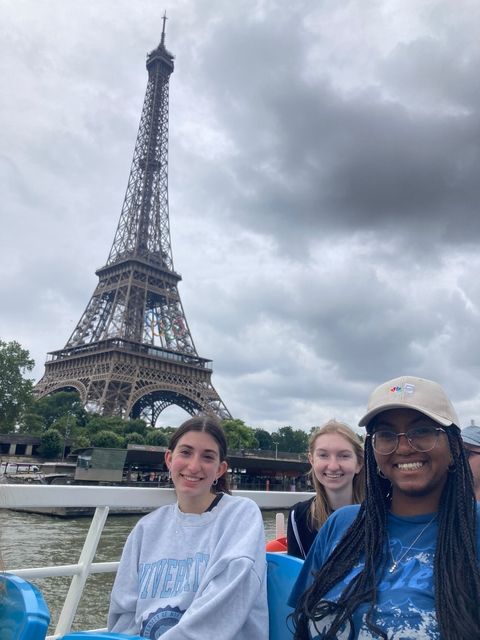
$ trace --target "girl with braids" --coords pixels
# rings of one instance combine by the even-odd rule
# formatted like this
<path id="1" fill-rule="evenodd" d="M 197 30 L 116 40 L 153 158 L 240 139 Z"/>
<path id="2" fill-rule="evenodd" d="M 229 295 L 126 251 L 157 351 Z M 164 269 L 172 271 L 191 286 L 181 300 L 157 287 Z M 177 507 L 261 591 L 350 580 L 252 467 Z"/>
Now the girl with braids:
<path id="1" fill-rule="evenodd" d="M 288 554 L 301 558 L 305 558 L 319 530 L 332 512 L 342 506 L 360 503 L 363 498 L 363 476 L 360 472 L 363 466 L 363 445 L 357 434 L 347 424 L 331 420 L 313 432 L 309 439 L 309 447 L 308 458 L 311 465 L 310 476 L 315 489 L 315 495 L 308 500 L 295 504 L 289 514 L 287 529 L 287 544 Z"/>
<path id="2" fill-rule="evenodd" d="M 206 639 L 220 637 L 224 640 L 268 640 L 268 613 L 266 587 L 265 535 L 260 511 L 254 502 L 246 498 L 231 496 L 226 478 L 227 464 L 227 442 L 219 422 L 211 416 L 198 416 L 185 421 L 172 436 L 165 457 L 177 495 L 177 502 L 160 508 L 141 519 L 130 534 L 125 546 L 113 588 L 108 619 L 108 630 L 128 634 L 137 634 L 151 640 L 184 640 L 188 638 Z"/>
<path id="3" fill-rule="evenodd" d="M 290 604 L 296 609 L 293 615 L 296 639 L 348 640 L 381 638 L 385 640 L 470 640 L 480 637 L 479 514 L 473 488 L 472 475 L 462 444 L 457 415 L 443 389 L 436 382 L 414 377 L 401 377 L 382 384 L 370 396 L 367 413 L 358 424 L 366 427 L 365 454 L 366 497 L 362 506 L 347 506 L 335 512 L 321 529 L 307 558 L 290 597 Z"/>

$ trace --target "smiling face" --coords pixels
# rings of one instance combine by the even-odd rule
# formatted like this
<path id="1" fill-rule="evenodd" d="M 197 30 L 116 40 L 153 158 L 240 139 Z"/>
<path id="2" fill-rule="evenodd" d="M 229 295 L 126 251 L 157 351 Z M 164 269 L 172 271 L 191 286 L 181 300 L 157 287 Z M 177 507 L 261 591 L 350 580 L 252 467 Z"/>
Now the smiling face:
<path id="1" fill-rule="evenodd" d="M 219 448 L 215 439 L 207 433 L 202 431 L 189 431 L 180 438 L 173 451 L 167 450 L 165 454 L 165 461 L 170 471 L 177 495 L 179 506 L 182 511 L 193 513 L 201 513 L 207 509 L 214 497 L 210 490 L 213 484 L 227 469 L 227 463 L 220 460 Z"/>
<path id="2" fill-rule="evenodd" d="M 448 469 L 451 462 L 451 455 L 447 437 L 445 433 L 441 432 L 436 445 L 430 451 L 422 452 L 416 451 L 409 443 L 405 436 L 400 437 L 397 449 L 393 452 L 385 455 L 374 452 L 379 471 L 392 483 L 392 511 L 400 515 L 412 515 L 437 511 L 439 500 L 448 476 Z M 381 413 L 374 419 L 371 431 L 374 433 L 381 430 L 386 430 L 397 433 L 403 433 L 415 428 L 427 426 L 436 428 L 442 426 L 418 411 L 411 409 L 391 409 Z"/>
<path id="3" fill-rule="evenodd" d="M 324 487 L 329 497 L 335 493 L 352 491 L 352 484 L 354 476 L 360 471 L 362 466 L 357 457 L 351 443 L 344 437 L 338 433 L 325 433 L 318 436 L 315 441 L 312 452 L 308 456 L 316 478 Z"/>

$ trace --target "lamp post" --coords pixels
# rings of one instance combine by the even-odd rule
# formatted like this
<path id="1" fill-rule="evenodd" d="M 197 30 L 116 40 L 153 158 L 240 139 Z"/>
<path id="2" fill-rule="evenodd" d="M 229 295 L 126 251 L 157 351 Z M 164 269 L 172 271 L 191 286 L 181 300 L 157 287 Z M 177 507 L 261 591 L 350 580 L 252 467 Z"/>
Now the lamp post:
<path id="1" fill-rule="evenodd" d="M 272 438 L 272 441 L 275 446 L 275 459 L 278 459 L 278 441 Z"/>
<path id="2" fill-rule="evenodd" d="M 65 459 L 65 456 L 67 444 L 67 440 L 70 434 L 70 426 L 69 421 L 67 421 L 65 429 L 64 438 L 64 443 L 62 455 L 62 461 L 66 460 Z"/>

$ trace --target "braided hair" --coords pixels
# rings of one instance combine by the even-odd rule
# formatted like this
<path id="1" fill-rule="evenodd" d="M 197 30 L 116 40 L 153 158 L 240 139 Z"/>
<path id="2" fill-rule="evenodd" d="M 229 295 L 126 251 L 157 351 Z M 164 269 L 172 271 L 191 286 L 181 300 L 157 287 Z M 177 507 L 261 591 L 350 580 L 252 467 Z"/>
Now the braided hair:
<path id="1" fill-rule="evenodd" d="M 365 445 L 365 470 L 366 496 L 357 516 L 325 563 L 316 574 L 313 584 L 301 597 L 292 616 L 295 628 L 294 640 L 307 640 L 310 636 L 307 625 L 312 618 L 319 620 L 333 615 L 333 621 L 324 636 L 325 640 L 336 640 L 339 631 L 361 604 L 370 604 L 366 617 L 366 626 L 382 640 L 387 640 L 387 634 L 372 621 L 377 597 L 377 581 L 385 570 L 388 561 L 384 549 L 388 546 L 387 519 L 390 502 L 391 483 L 378 475 L 371 439 L 372 421 L 367 427 L 368 434 Z M 434 562 L 434 584 L 436 613 L 440 634 L 443 640 L 465 640 L 477 637 L 480 626 L 480 573 L 477 554 L 476 502 L 473 487 L 472 473 L 462 445 L 460 430 L 453 424 L 446 429 L 452 460 L 438 509 L 438 532 Z M 335 606 L 323 606 L 321 599 L 363 559 L 364 569 L 346 586 Z"/>

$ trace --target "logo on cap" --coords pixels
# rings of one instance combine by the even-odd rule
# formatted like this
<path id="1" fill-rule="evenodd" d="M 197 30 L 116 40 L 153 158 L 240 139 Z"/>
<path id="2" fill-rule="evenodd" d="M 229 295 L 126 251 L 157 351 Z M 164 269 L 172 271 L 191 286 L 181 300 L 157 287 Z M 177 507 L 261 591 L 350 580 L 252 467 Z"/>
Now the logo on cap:
<path id="1" fill-rule="evenodd" d="M 400 393 L 402 390 L 400 386 L 393 386 L 395 387 L 391 387 L 389 391 L 392 393 Z"/>
<path id="2" fill-rule="evenodd" d="M 410 383 L 406 383 L 403 388 L 400 386 L 396 385 L 394 386 L 389 389 L 390 393 L 402 393 L 402 391 L 406 392 L 404 393 L 410 395 L 414 393 L 415 389 L 415 385 Z"/>

